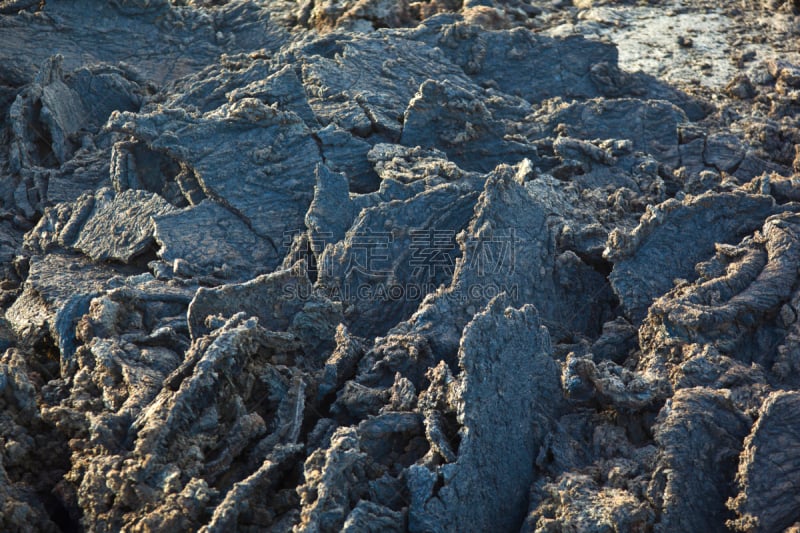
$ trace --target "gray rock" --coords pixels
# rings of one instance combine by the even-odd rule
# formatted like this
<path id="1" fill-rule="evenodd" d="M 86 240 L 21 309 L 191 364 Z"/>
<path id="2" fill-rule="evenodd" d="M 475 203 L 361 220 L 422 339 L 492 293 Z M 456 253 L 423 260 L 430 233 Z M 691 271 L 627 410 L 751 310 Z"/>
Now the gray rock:
<path id="1" fill-rule="evenodd" d="M 0 361 L 0 405 L 1 409 L 0 420 L 4 441 L 3 449 L 0 453 L 2 464 L 0 468 L 0 497 L 3 501 L 0 516 L 0 526 L 9 531 L 23 531 L 26 527 L 47 532 L 56 532 L 61 530 L 49 514 L 39 494 L 56 484 L 63 474 L 66 448 L 63 440 L 52 435 L 52 428 L 43 418 L 37 406 L 35 386 L 27 377 L 35 364 L 30 354 L 11 349 L 6 352 Z M 56 494 L 53 499 L 62 505 L 66 503 Z"/>
<path id="2" fill-rule="evenodd" d="M 116 195 L 105 187 L 93 195 L 85 195 L 72 204 L 62 204 L 49 209 L 36 226 L 26 237 L 26 245 L 42 253 L 57 246 L 81 252 L 94 261 L 114 261 L 129 263 L 155 246 L 154 236 L 155 228 L 154 218 L 174 211 L 173 207 L 159 196 L 143 191 L 128 190 Z"/>
<path id="3" fill-rule="evenodd" d="M 411 516 L 412 530 L 440 530 L 489 529 L 510 530 L 519 528 L 524 518 L 527 489 L 533 480 L 532 471 L 534 461 L 553 416 L 558 412 L 561 399 L 557 366 L 550 354 L 550 340 L 545 327 L 541 325 L 536 310 L 531 306 L 515 309 L 506 307 L 510 302 L 506 296 L 498 296 L 465 328 L 459 355 L 459 364 L 462 370 L 457 403 L 459 422 L 462 426 L 457 461 L 427 474 L 432 481 L 440 477 L 442 485 L 437 490 L 429 485 L 427 493 L 412 494 Z M 521 426 L 516 421 L 518 416 L 530 422 Z M 414 477 L 426 475 L 417 469 Z"/>
<path id="4" fill-rule="evenodd" d="M 768 218 L 760 235 L 755 238 L 747 237 L 739 247 L 728 247 L 719 245 L 715 257 L 710 261 L 701 265 L 699 269 L 703 276 L 694 284 L 686 284 L 676 288 L 653 304 L 640 338 L 644 347 L 657 346 L 666 349 L 692 342 L 715 345 L 719 350 L 747 363 L 756 361 L 768 368 L 772 366 L 775 340 L 769 337 L 781 336 L 780 331 L 772 331 L 765 317 L 775 316 L 790 299 L 797 279 L 795 264 L 799 259 L 797 215 L 792 212 Z M 760 335 L 752 335 L 754 329 L 762 330 Z"/>
<path id="5" fill-rule="evenodd" d="M 737 482 L 740 493 L 729 501 L 729 506 L 739 516 L 728 524 L 737 531 L 773 531 L 786 529 L 797 521 L 797 494 L 793 487 L 797 484 L 797 471 L 794 464 L 798 459 L 795 444 L 798 438 L 796 427 L 797 409 L 800 398 L 796 392 L 780 391 L 768 396 L 761 407 L 758 418 L 744 444 L 745 448 L 741 454 Z"/>
<path id="6" fill-rule="evenodd" d="M 339 43 L 340 53 L 333 57 L 310 55 L 302 60 L 302 77 L 311 106 L 323 126 L 332 123 L 356 135 L 365 137 L 374 132 L 395 141 L 400 137 L 404 111 L 420 84 L 429 78 L 448 79 L 455 83 L 471 84 L 461 69 L 444 58 L 441 50 L 413 40 L 378 32 L 377 34 L 355 39 L 344 39 Z M 375 62 L 375 57 L 380 57 L 382 62 Z"/>
<path id="7" fill-rule="evenodd" d="M 452 62 L 458 65 L 480 85 L 493 84 L 504 92 L 536 103 L 557 96 L 573 99 L 590 98 L 602 94 L 591 77 L 591 66 L 600 63 L 616 64 L 617 54 L 615 47 L 607 44 L 591 43 L 580 36 L 558 39 L 538 35 L 520 28 L 496 31 L 485 31 L 477 25 L 455 24 L 443 28 L 439 33 L 428 38 L 436 44 Z"/>
<path id="8" fill-rule="evenodd" d="M 724 393 L 701 389 L 683 389 L 678 391 L 662 410 L 659 421 L 654 428 L 654 437 L 661 450 L 650 489 L 661 512 L 661 517 L 656 526 L 656 531 L 726 531 L 726 519 L 730 516 L 724 505 L 727 497 L 731 496 L 737 459 L 742 448 L 742 442 L 750 425 L 749 420 L 734 408 Z M 714 446 L 709 446 L 709 441 L 714 441 Z"/>
<path id="9" fill-rule="evenodd" d="M 119 69 L 109 67 L 81 68 L 66 77 L 63 71 L 63 56 L 59 55 L 46 59 L 32 84 L 19 94 L 9 111 L 12 135 L 10 164 L 12 172 L 16 173 L 34 166 L 55 167 L 68 161 L 80 145 L 83 132 L 97 133 L 113 110 L 134 111 L 139 108 L 141 101 L 141 89 L 138 84 L 126 78 L 125 73 Z"/>
<path id="10" fill-rule="evenodd" d="M 62 367 L 66 366 L 75 353 L 75 327 L 78 321 L 88 310 L 91 299 L 98 296 L 109 280 L 116 272 L 113 268 L 96 266 L 82 257 L 50 253 L 44 256 L 32 258 L 28 275 L 21 295 L 6 312 L 6 318 L 23 344 L 36 347 L 46 348 L 53 343 L 57 347 Z"/>
<path id="11" fill-rule="evenodd" d="M 666 165 L 677 166 L 680 160 L 678 149 L 678 124 L 688 120 L 683 111 L 669 102 L 654 100 L 627 99 L 612 100 L 598 99 L 564 105 L 546 106 L 535 114 L 536 121 L 528 136 L 554 135 L 557 130 L 563 134 L 580 139 L 626 139 L 632 141 L 634 149 L 652 154 L 656 159 Z"/>
<path id="12" fill-rule="evenodd" d="M 319 346 L 332 343 L 337 325 L 341 322 L 341 306 L 316 293 L 308 279 L 302 264 L 298 264 L 289 270 L 280 270 L 268 275 L 263 275 L 241 284 L 224 285 L 216 288 L 199 288 L 188 309 L 189 332 L 194 340 L 216 329 L 215 323 L 226 320 L 241 313 L 258 318 L 262 327 L 274 332 L 288 332 L 287 340 L 297 341 L 313 355 Z"/>
<path id="13" fill-rule="evenodd" d="M 670 290 L 676 278 L 694 279 L 694 266 L 711 255 L 717 243 L 732 244 L 756 229 L 766 217 L 776 211 L 771 197 L 738 193 L 706 194 L 679 202 L 672 198 L 659 206 L 648 209 L 637 227 L 629 234 L 616 231 L 610 235 L 604 256 L 615 264 L 610 280 L 629 318 L 636 322 L 641 322 L 654 299 Z M 688 250 L 684 245 L 685 236 L 697 233 Z"/>
<path id="14" fill-rule="evenodd" d="M 327 126 L 317 131 L 316 135 L 320 143 L 320 149 L 327 165 L 332 171 L 345 173 L 349 183 L 349 189 L 356 193 L 367 193 L 376 190 L 379 186 L 379 179 L 366 156 L 372 147 L 369 143 L 339 128 L 334 123 Z"/>
<path id="15" fill-rule="evenodd" d="M 467 184 L 444 184 L 421 193 L 405 201 L 396 200 L 363 209 L 342 241 L 328 247 L 320 258 L 318 287 L 335 300 L 342 301 L 349 328 L 359 335 L 379 335 L 410 316 L 426 294 L 449 282 L 460 254 L 454 237 L 469 223 L 478 194 Z M 385 231 L 395 227 L 394 220 L 403 220 L 403 229 Z M 380 321 L 372 319 L 378 313 L 384 315 Z"/>
<path id="16" fill-rule="evenodd" d="M 495 118 L 491 110 L 483 102 L 487 100 L 486 96 L 472 92 L 447 80 L 441 82 L 429 80 L 422 84 L 405 112 L 400 143 L 411 146 L 436 147 L 443 149 L 452 161 L 467 170 L 488 172 L 501 163 L 514 164 L 526 158 L 536 161 L 537 157 L 536 146 L 506 139 L 507 127 L 499 117 Z M 520 121 L 527 110 L 523 107 L 516 118 Z"/>
<path id="17" fill-rule="evenodd" d="M 799 37 L 786 14 L 769 17 L 770 32 L 752 23 L 753 6 L 651 6 L 609 1 L 433 0 L 422 2 L 375 0 L 135 0 L 52 2 L 0 1 L 0 426 L 0 528 L 4 531 L 540 531 L 766 531 L 799 528 L 793 485 L 795 391 L 800 387 L 800 307 L 797 190 L 800 71 L 784 48 Z M 637 60 L 642 38 L 658 39 L 657 24 L 699 27 L 690 49 L 665 40 L 665 63 Z M 762 7 L 789 13 L 791 2 L 764 1 Z M 640 64 L 652 74 L 624 72 L 625 65 Z"/>
<path id="18" fill-rule="evenodd" d="M 288 37 L 284 28 L 269 22 L 269 13 L 248 1 L 221 8 L 216 17 L 196 7 L 174 6 L 169 2 L 161 0 L 151 3 L 141 1 L 98 4 L 90 0 L 80 0 L 69 5 L 53 3 L 44 5 L 45 16 L 21 13 L 17 16 L 4 16 L 1 23 L 9 46 L 4 48 L 0 60 L 10 70 L 30 79 L 42 63 L 56 50 L 65 56 L 65 68 L 73 69 L 88 63 L 112 63 L 123 62 L 135 66 L 142 76 L 158 83 L 168 82 L 197 71 L 218 58 L 221 51 L 253 50 L 263 48 L 275 50 L 286 42 Z M 242 23 L 240 44 L 217 42 L 216 31 L 231 33 L 237 22 Z M 243 38 L 260 32 L 260 36 L 253 42 Z M 147 46 L 131 47 L 132 42 L 147 43 Z M 28 54 L 18 54 L 16 50 L 26 50 Z"/>
<path id="19" fill-rule="evenodd" d="M 742 144 L 735 136 L 731 135 L 718 134 L 707 137 L 705 146 L 704 159 L 705 163 L 716 168 L 722 172 L 735 172 L 745 155 L 745 150 Z"/>
<path id="20" fill-rule="evenodd" d="M 152 149 L 164 152 L 192 168 L 206 196 L 220 202 L 240 216 L 257 235 L 274 243 L 281 242 L 284 233 L 300 226 L 312 197 L 313 170 L 319 159 L 319 152 L 305 125 L 297 115 L 270 107 L 253 98 L 246 98 L 197 118 L 179 110 L 164 110 L 148 114 L 132 115 L 121 113 L 114 114 L 109 123 L 113 129 L 133 135 L 148 144 Z"/>
<path id="21" fill-rule="evenodd" d="M 550 530 L 571 530 L 598 533 L 605 531 L 634 531 L 648 528 L 654 520 L 655 513 L 650 507 L 625 488 L 599 486 L 588 474 L 570 474 L 562 476 L 557 482 L 546 485 L 540 489 L 541 494 L 554 503 L 540 505 L 528 518 L 521 531 L 537 533 Z"/>
<path id="22" fill-rule="evenodd" d="M 531 303 L 538 309 L 542 320 L 557 340 L 566 332 L 599 330 L 602 320 L 604 301 L 607 297 L 604 279 L 572 252 L 559 253 L 555 242 L 565 223 L 561 216 L 568 207 L 571 197 L 567 191 L 547 186 L 549 182 L 544 178 L 540 184 L 529 162 L 522 161 L 516 168 L 501 166 L 487 178 L 485 188 L 478 201 L 472 221 L 460 240 L 461 254 L 450 285 L 438 290 L 423 302 L 418 311 L 406 322 L 399 325 L 390 333 L 410 333 L 424 335 L 441 358 L 452 358 L 458 348 L 461 331 L 475 313 L 497 294 L 506 291 L 517 305 Z M 593 295 L 587 307 L 587 300 L 577 294 Z"/>
<path id="23" fill-rule="evenodd" d="M 218 203 L 210 200 L 204 200 L 198 205 L 172 211 L 153 218 L 154 237 L 159 247 L 157 254 L 175 274 L 183 276 L 215 276 L 221 279 L 238 280 L 250 279 L 264 272 L 272 271 L 278 264 L 280 259 L 272 243 L 256 235 L 242 219 Z"/>

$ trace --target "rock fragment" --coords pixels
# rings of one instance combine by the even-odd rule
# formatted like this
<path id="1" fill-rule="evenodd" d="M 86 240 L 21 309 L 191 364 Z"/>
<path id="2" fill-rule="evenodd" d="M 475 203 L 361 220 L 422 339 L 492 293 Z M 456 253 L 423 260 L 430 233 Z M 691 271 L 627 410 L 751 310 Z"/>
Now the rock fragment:
<path id="1" fill-rule="evenodd" d="M 155 150 L 162 151 L 192 168 L 205 195 L 237 213 L 258 236 L 278 244 L 285 233 L 300 226 L 312 197 L 313 170 L 319 160 L 319 152 L 305 125 L 297 115 L 270 107 L 253 98 L 244 99 L 196 118 L 181 110 L 169 110 L 141 115 L 116 114 L 109 120 L 112 128 L 135 136 Z"/>
<path id="2" fill-rule="evenodd" d="M 416 485 L 427 477 L 432 482 L 424 493 L 412 490 L 411 520 L 418 525 L 410 530 L 484 528 L 517 529 L 522 524 L 526 497 L 525 493 L 532 480 L 532 467 L 540 445 L 553 416 L 558 412 L 561 395 L 555 362 L 551 359 L 549 335 L 541 324 L 536 309 L 529 305 L 519 309 L 508 308 L 509 298 L 501 295 L 493 300 L 465 329 L 459 353 L 459 364 L 462 370 L 457 403 L 459 422 L 462 426 L 456 461 L 431 472 L 416 468 L 412 482 Z M 524 413 L 523 417 L 531 422 L 520 427 L 511 413 Z M 437 490 L 432 487 L 438 477 L 442 484 Z"/>
<path id="3" fill-rule="evenodd" d="M 172 212 L 174 208 L 161 197 L 144 191 L 128 190 L 116 195 L 108 189 L 102 189 L 91 196 L 85 195 L 72 204 L 61 204 L 50 209 L 42 218 L 36 228 L 26 236 L 28 246 L 41 252 L 60 247 L 80 252 L 94 261 L 116 261 L 127 264 L 154 247 L 155 217 Z"/>
<path id="4" fill-rule="evenodd" d="M 683 202 L 672 199 L 659 206 L 648 209 L 637 228 L 629 234 L 614 231 L 609 238 L 605 257 L 614 263 L 611 281 L 629 317 L 637 322 L 643 319 L 647 309 L 655 298 L 667 292 L 676 278 L 694 278 L 694 266 L 712 253 L 716 243 L 732 244 L 756 229 L 766 217 L 775 212 L 772 198 L 764 196 L 752 196 L 736 192 L 725 194 L 707 194 L 687 199 Z M 696 233 L 698 238 L 693 240 L 693 247 L 687 252 L 683 246 L 683 237 Z"/>
<path id="5" fill-rule="evenodd" d="M 786 529 L 796 522 L 798 505 L 795 487 L 797 483 L 797 473 L 793 466 L 797 460 L 795 443 L 797 438 L 794 421 L 797 415 L 798 395 L 794 392 L 776 392 L 767 397 L 760 411 L 758 420 L 745 440 L 745 448 L 740 458 L 737 480 L 740 493 L 729 501 L 729 505 L 739 516 L 728 524 L 738 531 L 769 531 Z"/>

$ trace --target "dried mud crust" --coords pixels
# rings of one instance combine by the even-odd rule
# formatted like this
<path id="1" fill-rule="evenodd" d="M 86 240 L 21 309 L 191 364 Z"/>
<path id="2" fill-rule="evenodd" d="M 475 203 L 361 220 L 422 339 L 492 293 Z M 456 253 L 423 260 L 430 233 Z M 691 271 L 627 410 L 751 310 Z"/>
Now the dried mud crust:
<path id="1" fill-rule="evenodd" d="M 800 433 L 800 148 L 800 4 L 784 0 L 735 2 L 568 0 L 277 0 L 135 0 L 52 2 L 6 0 L 0 8 L 0 531 L 332 532 L 567 531 L 792 531 L 800 529 Z"/>

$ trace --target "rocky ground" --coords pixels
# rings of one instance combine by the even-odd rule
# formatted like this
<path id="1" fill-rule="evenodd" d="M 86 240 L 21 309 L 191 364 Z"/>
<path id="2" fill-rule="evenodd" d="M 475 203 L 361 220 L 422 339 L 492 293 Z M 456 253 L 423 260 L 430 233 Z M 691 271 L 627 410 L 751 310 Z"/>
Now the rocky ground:
<path id="1" fill-rule="evenodd" d="M 295 531 L 771 532 L 800 530 L 800 20 L 798 1 L 711 1 L 252 0 L 1 0 L 0 5 L 0 462 L 0 531 L 178 532 Z"/>

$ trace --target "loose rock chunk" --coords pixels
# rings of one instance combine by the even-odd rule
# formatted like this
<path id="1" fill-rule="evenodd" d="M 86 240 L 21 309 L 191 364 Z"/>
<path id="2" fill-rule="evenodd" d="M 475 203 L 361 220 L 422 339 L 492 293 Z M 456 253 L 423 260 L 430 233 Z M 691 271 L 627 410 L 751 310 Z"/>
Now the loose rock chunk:
<path id="1" fill-rule="evenodd" d="M 688 198 L 681 202 L 671 199 L 658 206 L 649 209 L 642 218 L 638 227 L 629 234 L 617 231 L 610 235 L 604 256 L 615 264 L 610 280 L 629 318 L 636 322 L 641 321 L 654 300 L 671 289 L 676 278 L 693 279 L 695 265 L 709 257 L 713 252 L 715 244 L 733 244 L 759 227 L 765 218 L 776 212 L 773 199 L 765 196 L 736 193 L 708 194 Z M 687 238 L 691 238 L 692 247 L 683 246 Z"/>
<path id="2" fill-rule="evenodd" d="M 729 501 L 729 507 L 739 515 L 728 524 L 736 530 L 761 532 L 785 530 L 799 519 L 798 511 L 800 504 L 796 488 L 799 482 L 797 465 L 799 460 L 797 443 L 800 438 L 797 431 L 800 408 L 800 393 L 780 391 L 768 396 L 761 408 L 758 419 L 745 441 L 739 464 L 737 480 L 740 493 Z"/>
<path id="3" fill-rule="evenodd" d="M 204 200 L 200 204 L 180 210 L 174 210 L 153 218 L 155 228 L 154 237 L 159 246 L 158 257 L 165 262 L 166 271 L 170 274 L 188 277 L 213 276 L 221 280 L 245 280 L 275 269 L 280 261 L 278 252 L 270 241 L 255 234 L 242 218 L 218 203 L 210 200 Z"/>
<path id="4" fill-rule="evenodd" d="M 459 352 L 459 364 L 461 368 L 458 419 L 462 426 L 456 461 L 430 472 L 417 467 L 411 475 L 412 504 L 410 512 L 410 530 L 415 531 L 431 530 L 497 529 L 510 530 L 519 528 L 526 513 L 526 492 L 533 480 L 533 464 L 547 430 L 560 407 L 561 397 L 557 366 L 550 354 L 550 339 L 533 306 L 528 305 L 518 309 L 507 307 L 511 300 L 502 295 L 491 301 L 485 310 L 479 313 L 465 329 Z M 426 493 L 421 485 L 423 479 L 431 480 Z M 437 490 L 432 487 L 438 477 L 442 484 Z M 530 422 L 520 426 L 516 421 L 519 417 Z"/>
<path id="5" fill-rule="evenodd" d="M 149 250 L 154 246 L 155 217 L 172 212 L 174 208 L 160 196 L 143 191 L 128 190 L 116 195 L 105 187 L 93 195 L 82 196 L 73 204 L 55 206 L 46 213 L 33 231 L 26 236 L 28 246 L 42 252 L 50 249 L 57 245 L 83 253 L 94 261 L 118 261 L 122 263 L 129 263 Z"/>
<path id="6" fill-rule="evenodd" d="M 742 447 L 742 442 L 750 426 L 750 421 L 734 407 L 724 393 L 702 389 L 679 389 L 661 411 L 658 422 L 654 428 L 654 437 L 661 451 L 653 476 L 650 490 L 661 510 L 661 516 L 655 531 L 726 531 L 725 522 L 730 517 L 724 503 L 732 493 L 736 462 Z"/>
<path id="7" fill-rule="evenodd" d="M 112 129 L 133 135 L 145 142 L 154 150 L 161 151 L 192 168 L 205 195 L 233 210 L 257 235 L 274 243 L 282 242 L 284 233 L 300 227 L 313 195 L 313 170 L 320 160 L 319 151 L 303 121 L 294 113 L 280 111 L 253 98 L 246 98 L 198 117 L 191 116 L 181 110 L 166 110 L 137 115 L 122 113 L 115 113 L 109 123 Z"/>

